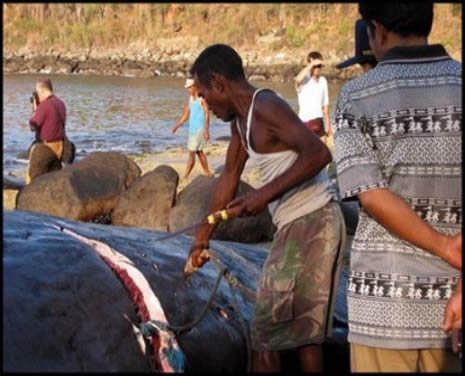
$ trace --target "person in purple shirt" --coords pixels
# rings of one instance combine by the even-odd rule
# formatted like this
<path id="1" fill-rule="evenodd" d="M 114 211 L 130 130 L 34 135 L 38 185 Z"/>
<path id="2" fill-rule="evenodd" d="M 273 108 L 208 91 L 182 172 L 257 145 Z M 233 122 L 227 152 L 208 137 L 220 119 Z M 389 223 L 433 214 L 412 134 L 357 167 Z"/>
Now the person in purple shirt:
<path id="1" fill-rule="evenodd" d="M 29 152 L 29 167 L 26 182 L 28 184 L 35 178 L 48 172 L 62 169 L 61 161 L 63 153 L 63 142 L 65 135 L 64 127 L 66 120 L 66 108 L 64 102 L 53 93 L 53 87 L 50 79 L 38 81 L 36 84 L 36 91 L 31 99 L 33 110 L 32 116 L 29 122 L 32 131 L 36 133 L 35 141 Z"/>

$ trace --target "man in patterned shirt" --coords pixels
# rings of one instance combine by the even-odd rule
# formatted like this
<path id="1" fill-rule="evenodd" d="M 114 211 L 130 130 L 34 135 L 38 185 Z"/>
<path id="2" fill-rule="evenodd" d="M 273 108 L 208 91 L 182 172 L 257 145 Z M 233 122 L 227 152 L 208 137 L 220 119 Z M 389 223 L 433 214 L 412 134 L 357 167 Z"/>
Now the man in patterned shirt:
<path id="1" fill-rule="evenodd" d="M 433 15 L 433 2 L 367 2 L 359 2 L 359 10 L 366 24 L 371 47 L 378 61 L 377 68 L 346 84 L 341 91 L 335 110 L 335 140 L 338 181 L 342 198 L 358 196 L 362 209 L 351 251 L 351 263 L 348 293 L 349 339 L 351 346 L 351 369 L 355 372 L 400 371 L 419 372 L 461 371 L 459 358 L 450 351 L 451 336 L 442 329 L 444 309 L 455 288 L 461 269 L 461 138 L 462 68 L 460 63 L 451 59 L 442 45 L 427 45 L 427 38 L 431 30 Z"/>

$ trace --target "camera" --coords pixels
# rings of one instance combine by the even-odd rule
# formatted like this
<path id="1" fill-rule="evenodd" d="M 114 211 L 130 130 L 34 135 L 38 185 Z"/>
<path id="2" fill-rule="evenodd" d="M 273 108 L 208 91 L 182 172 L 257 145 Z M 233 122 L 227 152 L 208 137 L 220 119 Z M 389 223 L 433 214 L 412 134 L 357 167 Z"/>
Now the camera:
<path id="1" fill-rule="evenodd" d="M 34 101 L 34 99 L 35 99 L 37 106 L 40 102 L 39 97 L 36 91 L 35 90 L 30 98 L 31 105 Z"/>

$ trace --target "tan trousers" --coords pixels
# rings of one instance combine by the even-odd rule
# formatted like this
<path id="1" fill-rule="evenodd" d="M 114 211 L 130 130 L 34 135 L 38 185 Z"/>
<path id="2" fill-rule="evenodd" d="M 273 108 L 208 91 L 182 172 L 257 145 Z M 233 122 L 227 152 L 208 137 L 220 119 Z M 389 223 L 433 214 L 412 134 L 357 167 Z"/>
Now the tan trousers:
<path id="1" fill-rule="evenodd" d="M 26 184 L 29 184 L 33 178 L 40 175 L 56 169 L 58 164 L 61 166 L 61 158 L 63 154 L 63 141 L 49 142 L 44 141 L 41 145 L 37 143 L 33 145 L 29 153 L 29 164 L 28 173 L 26 177 Z M 36 147 L 43 148 L 44 144 L 51 152 L 52 150 L 53 155 L 48 155 L 43 152 L 37 152 Z M 52 154 L 49 151 L 48 154 Z"/>
<path id="2" fill-rule="evenodd" d="M 351 366 L 351 372 L 450 372 L 454 372 L 461 373 L 462 368 L 460 359 L 458 355 L 453 353 L 451 349 L 432 349 L 410 350 L 396 350 L 372 347 L 355 344 L 350 344 Z"/>

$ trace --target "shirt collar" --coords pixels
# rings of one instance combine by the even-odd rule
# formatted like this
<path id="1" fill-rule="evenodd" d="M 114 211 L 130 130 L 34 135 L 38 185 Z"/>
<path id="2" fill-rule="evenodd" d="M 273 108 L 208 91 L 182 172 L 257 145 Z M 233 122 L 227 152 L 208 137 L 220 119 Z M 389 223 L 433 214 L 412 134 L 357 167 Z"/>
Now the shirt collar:
<path id="1" fill-rule="evenodd" d="M 384 56 L 379 62 L 378 65 L 393 63 L 408 63 L 431 62 L 441 60 L 450 59 L 450 57 L 444 48 L 441 44 L 434 44 L 428 45 L 402 47 L 395 47 L 388 50 Z"/>

